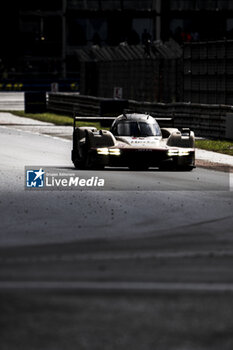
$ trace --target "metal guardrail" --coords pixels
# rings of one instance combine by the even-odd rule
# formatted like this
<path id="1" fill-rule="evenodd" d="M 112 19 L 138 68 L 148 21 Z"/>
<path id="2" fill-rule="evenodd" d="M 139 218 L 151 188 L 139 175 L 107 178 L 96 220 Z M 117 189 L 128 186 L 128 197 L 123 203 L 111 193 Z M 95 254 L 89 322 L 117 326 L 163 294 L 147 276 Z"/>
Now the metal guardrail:
<path id="1" fill-rule="evenodd" d="M 199 104 L 183 103 L 157 104 L 143 103 L 132 101 L 132 105 L 130 102 L 130 108 L 137 106 L 137 110 L 139 110 L 151 113 L 155 116 L 160 117 L 168 116 L 173 118 L 174 122 L 174 126 L 180 128 L 187 126 L 193 130 L 197 136 L 207 137 L 214 138 L 226 138 L 227 131 L 226 128 L 226 123 L 227 119 L 233 117 L 233 106 Z M 232 139 L 233 137 L 233 129 L 232 131 Z"/>
<path id="2" fill-rule="evenodd" d="M 227 125 L 233 125 L 233 123 L 229 123 L 229 121 L 233 120 L 233 107 L 224 105 L 190 104 L 192 103 L 168 103 L 170 104 L 159 103 L 141 102 L 129 100 L 128 103 L 128 108 L 133 111 L 138 112 L 147 112 L 158 118 L 173 118 L 173 125 L 178 128 L 187 127 L 191 128 L 195 133 L 198 136 L 214 138 L 233 138 L 233 131 L 227 130 Z M 57 113 L 63 113 L 71 115 L 75 112 L 80 115 L 83 119 L 101 121 L 102 118 L 101 103 L 109 99 L 66 93 L 49 93 L 48 98 L 48 110 Z"/>
<path id="3" fill-rule="evenodd" d="M 98 117 L 100 114 L 100 99 L 96 97 L 80 95 L 77 93 L 48 93 L 48 110 L 59 113 L 63 113 L 71 115 L 75 112 L 79 112 L 82 117 Z"/>

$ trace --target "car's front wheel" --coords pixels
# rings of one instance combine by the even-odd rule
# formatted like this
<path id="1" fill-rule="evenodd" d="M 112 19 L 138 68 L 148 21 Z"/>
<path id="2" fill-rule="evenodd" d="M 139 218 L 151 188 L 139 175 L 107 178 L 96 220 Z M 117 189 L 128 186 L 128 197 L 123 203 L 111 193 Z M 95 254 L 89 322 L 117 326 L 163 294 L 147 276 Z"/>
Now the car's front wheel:
<path id="1" fill-rule="evenodd" d="M 144 164 L 140 165 L 130 165 L 129 168 L 131 171 L 147 171 L 149 167 L 148 165 Z"/>
<path id="2" fill-rule="evenodd" d="M 86 169 L 86 165 L 84 160 L 80 159 L 75 159 L 74 162 L 73 162 L 76 169 L 82 170 Z"/>

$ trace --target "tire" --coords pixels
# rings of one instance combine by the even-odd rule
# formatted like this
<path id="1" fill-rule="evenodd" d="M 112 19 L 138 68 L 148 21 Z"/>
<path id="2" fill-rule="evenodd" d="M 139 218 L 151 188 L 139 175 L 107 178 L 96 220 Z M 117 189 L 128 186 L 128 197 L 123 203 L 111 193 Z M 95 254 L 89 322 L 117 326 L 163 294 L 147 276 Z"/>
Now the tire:
<path id="1" fill-rule="evenodd" d="M 148 165 L 130 165 L 129 168 L 131 171 L 147 171 L 149 167 Z"/>
<path id="2" fill-rule="evenodd" d="M 184 166 L 182 167 L 178 167 L 177 170 L 184 171 L 184 172 L 188 172 L 192 171 L 195 167 L 191 166 Z"/>
<path id="3" fill-rule="evenodd" d="M 74 159 L 75 158 L 73 162 L 76 169 L 85 170 L 87 167 L 87 162 L 86 149 L 85 144 L 83 144 L 81 150 L 82 148 L 82 152 L 81 154 L 84 156 L 80 156 L 80 150 L 81 149 L 76 149 L 75 155 Z"/>
<path id="4" fill-rule="evenodd" d="M 96 170 L 104 170 L 105 166 L 103 165 L 95 165 L 93 166 L 89 169 Z"/>
<path id="5" fill-rule="evenodd" d="M 81 170 L 103 170 L 105 166 L 101 164 L 97 164 L 93 162 L 89 156 L 87 158 L 83 159 L 76 159 L 74 163 L 75 168 Z"/>
<path id="6" fill-rule="evenodd" d="M 75 168 L 81 170 L 85 170 L 86 168 L 86 166 L 85 161 L 77 159 L 73 162 L 75 167 Z"/>

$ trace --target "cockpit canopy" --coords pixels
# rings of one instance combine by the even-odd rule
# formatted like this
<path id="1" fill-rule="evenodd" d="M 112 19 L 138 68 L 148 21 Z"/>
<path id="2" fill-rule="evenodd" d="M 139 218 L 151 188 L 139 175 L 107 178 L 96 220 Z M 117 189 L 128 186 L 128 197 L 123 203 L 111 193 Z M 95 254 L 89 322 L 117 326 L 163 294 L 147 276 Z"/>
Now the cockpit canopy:
<path id="1" fill-rule="evenodd" d="M 150 116 L 146 115 L 135 114 L 131 114 L 129 115 L 119 116 L 114 122 L 112 126 L 111 131 L 115 136 L 129 136 L 138 137 L 157 136 L 161 136 L 161 131 L 159 126 L 156 120 Z"/>

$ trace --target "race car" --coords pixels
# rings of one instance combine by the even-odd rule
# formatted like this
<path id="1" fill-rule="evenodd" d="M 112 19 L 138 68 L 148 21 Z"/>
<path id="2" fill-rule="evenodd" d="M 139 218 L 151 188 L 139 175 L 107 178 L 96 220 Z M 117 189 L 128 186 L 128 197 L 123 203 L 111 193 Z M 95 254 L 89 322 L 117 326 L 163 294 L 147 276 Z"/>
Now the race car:
<path id="1" fill-rule="evenodd" d="M 116 118 L 112 124 L 110 131 L 106 130 L 98 130 L 93 127 L 76 127 L 78 117 L 74 117 L 73 141 L 72 160 L 76 169 L 103 169 L 105 166 L 110 167 L 127 167 L 133 170 L 146 170 L 150 167 L 157 167 L 161 169 L 178 169 L 187 171 L 192 170 L 195 166 L 195 139 L 194 132 L 188 128 L 184 128 L 180 131 L 176 128 L 161 128 L 155 118 L 150 115 L 141 113 L 124 113 Z"/>

